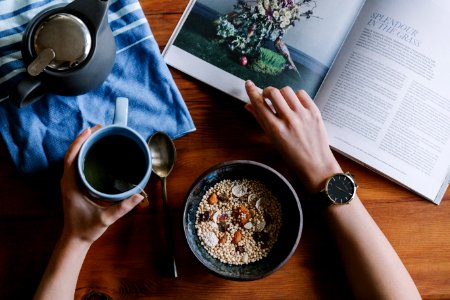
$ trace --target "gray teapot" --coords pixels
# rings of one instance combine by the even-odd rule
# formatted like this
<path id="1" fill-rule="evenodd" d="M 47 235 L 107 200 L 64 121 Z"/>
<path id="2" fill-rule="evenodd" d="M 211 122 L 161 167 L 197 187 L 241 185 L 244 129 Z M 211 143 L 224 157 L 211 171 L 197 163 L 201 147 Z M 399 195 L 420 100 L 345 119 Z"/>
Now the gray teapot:
<path id="1" fill-rule="evenodd" d="M 30 104 L 40 99 L 49 92 L 61 95 L 79 95 L 88 92 L 101 84 L 111 72 L 115 60 L 116 46 L 107 18 L 108 0 L 77 0 L 65 6 L 54 7 L 41 12 L 32 19 L 25 30 L 22 41 L 22 56 L 27 69 L 27 74 L 10 93 L 10 101 L 19 108 Z"/>

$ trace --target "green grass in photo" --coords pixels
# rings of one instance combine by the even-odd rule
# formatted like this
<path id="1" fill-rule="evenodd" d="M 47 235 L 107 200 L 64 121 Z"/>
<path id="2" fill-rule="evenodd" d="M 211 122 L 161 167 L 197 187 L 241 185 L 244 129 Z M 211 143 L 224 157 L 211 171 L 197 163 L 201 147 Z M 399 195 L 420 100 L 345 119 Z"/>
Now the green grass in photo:
<path id="1" fill-rule="evenodd" d="M 284 70 L 286 63 L 286 59 L 282 55 L 271 50 L 266 48 L 261 48 L 261 52 L 258 58 L 251 64 L 250 68 L 256 72 L 259 72 L 264 74 L 273 75 L 279 75 Z"/>

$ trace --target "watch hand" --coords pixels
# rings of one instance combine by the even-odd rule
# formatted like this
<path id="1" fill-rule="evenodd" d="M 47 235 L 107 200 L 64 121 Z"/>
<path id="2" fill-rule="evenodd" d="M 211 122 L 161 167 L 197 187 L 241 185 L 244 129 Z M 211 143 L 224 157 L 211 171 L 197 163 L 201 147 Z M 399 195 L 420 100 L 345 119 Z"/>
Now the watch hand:
<path id="1" fill-rule="evenodd" d="M 354 194 L 350 193 L 343 189 L 338 186 L 336 186 L 336 188 L 346 193 L 351 196 L 352 195 Z"/>

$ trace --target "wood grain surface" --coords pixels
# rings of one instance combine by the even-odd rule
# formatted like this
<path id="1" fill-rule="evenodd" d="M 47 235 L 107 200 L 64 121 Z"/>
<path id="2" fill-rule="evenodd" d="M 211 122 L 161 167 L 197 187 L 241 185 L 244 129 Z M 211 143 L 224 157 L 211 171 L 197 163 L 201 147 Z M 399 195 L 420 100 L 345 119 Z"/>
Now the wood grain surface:
<path id="1" fill-rule="evenodd" d="M 105 299 L 105 294 L 113 299 L 345 299 L 351 298 L 351 292 L 345 277 L 345 271 L 326 228 L 318 218 L 304 206 L 304 228 L 300 243 L 293 257 L 278 271 L 263 279 L 250 282 L 238 282 L 221 279 L 209 273 L 195 258 L 188 248 L 181 227 L 181 215 L 185 196 L 190 186 L 203 171 L 218 163 L 235 159 L 255 160 L 273 167 L 286 176 L 296 188 L 301 200 L 305 198 L 301 186 L 240 101 L 234 99 L 176 70 L 170 69 L 195 122 L 197 131 L 175 141 L 177 152 L 177 164 L 168 179 L 168 198 L 173 220 L 177 262 L 179 276 L 176 280 L 165 275 L 162 263 L 165 251 L 160 181 L 153 175 L 146 189 L 150 197 L 151 206 L 143 209 L 136 209 L 113 225 L 92 247 L 83 266 L 77 286 L 76 299 Z M 336 155 L 344 170 L 351 171 L 358 180 L 360 198 L 395 248 L 415 281 L 424 299 L 450 299 L 450 192 L 446 194 L 440 207 L 428 202 L 367 169 L 341 156 Z M 37 178 L 25 178 L 16 173 L 3 141 L 0 146 L 0 299 L 30 299 L 35 291 L 61 230 L 62 210 L 59 192 L 59 178 L 44 176 Z M 156 40 L 162 51 L 189 0 L 140 0 Z"/>

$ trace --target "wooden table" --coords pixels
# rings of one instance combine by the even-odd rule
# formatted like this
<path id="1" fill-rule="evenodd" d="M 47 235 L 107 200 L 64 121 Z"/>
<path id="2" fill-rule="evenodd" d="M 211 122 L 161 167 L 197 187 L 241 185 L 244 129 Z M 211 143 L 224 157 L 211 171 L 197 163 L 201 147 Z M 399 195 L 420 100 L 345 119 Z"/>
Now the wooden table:
<path id="1" fill-rule="evenodd" d="M 145 209 L 136 210 L 117 222 L 92 246 L 81 272 L 76 291 L 77 299 L 100 292 L 116 299 L 194 298 L 215 299 L 349 299 L 351 293 L 338 257 L 333 253 L 334 245 L 324 226 L 306 211 L 303 234 L 298 248 L 287 264 L 269 277 L 254 282 L 237 282 L 220 279 L 209 273 L 196 260 L 185 242 L 181 226 L 181 214 L 185 195 L 195 178 L 208 168 L 220 162 L 236 159 L 255 160 L 276 168 L 296 185 L 296 181 L 254 120 L 245 110 L 242 103 L 173 69 L 172 73 L 182 93 L 198 130 L 175 141 L 178 152 L 176 167 L 168 179 L 168 196 L 175 229 L 176 258 L 180 277 L 174 280 L 164 275 L 161 263 L 165 251 L 160 184 L 156 176 L 152 177 L 146 189 L 151 198 L 151 205 Z M 425 299 L 450 299 L 450 193 L 446 194 L 441 206 L 435 206 L 340 155 L 336 155 L 344 170 L 350 170 L 356 177 L 360 186 L 359 195 L 367 208 L 399 254 Z M 24 178 L 15 172 L 3 142 L 0 148 L 0 299 L 29 299 L 34 293 L 61 230 L 62 212 L 57 180 L 49 178 L 34 179 Z M 140 0 L 158 44 L 163 49 L 189 0 L 162 1 Z M 305 194 L 298 188 L 300 199 Z"/>

